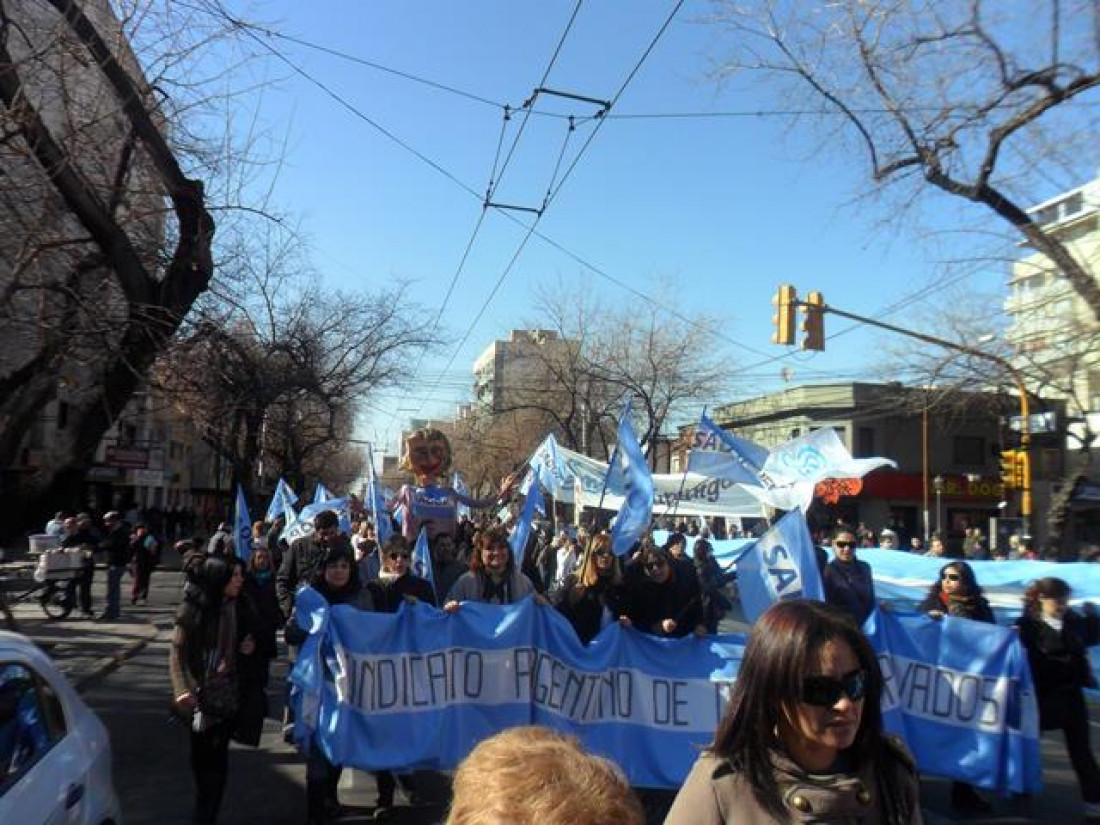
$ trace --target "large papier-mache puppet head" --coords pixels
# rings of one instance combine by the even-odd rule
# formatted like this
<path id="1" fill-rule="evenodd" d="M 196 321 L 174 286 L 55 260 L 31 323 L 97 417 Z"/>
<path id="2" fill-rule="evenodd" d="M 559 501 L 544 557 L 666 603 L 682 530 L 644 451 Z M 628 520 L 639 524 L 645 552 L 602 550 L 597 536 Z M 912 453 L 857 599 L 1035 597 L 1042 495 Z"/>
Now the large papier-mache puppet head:
<path id="1" fill-rule="evenodd" d="M 431 486 L 438 476 L 448 471 L 452 463 L 452 454 L 448 439 L 441 431 L 435 428 L 422 428 L 411 433 L 405 440 L 401 468 L 412 472 L 419 486 Z"/>

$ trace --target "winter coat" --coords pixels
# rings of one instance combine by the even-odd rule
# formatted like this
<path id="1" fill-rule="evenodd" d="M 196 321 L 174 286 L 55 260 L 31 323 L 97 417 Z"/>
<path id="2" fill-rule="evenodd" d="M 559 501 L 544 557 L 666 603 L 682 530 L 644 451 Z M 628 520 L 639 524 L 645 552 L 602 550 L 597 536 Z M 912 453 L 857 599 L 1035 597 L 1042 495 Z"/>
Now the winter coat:
<path id="1" fill-rule="evenodd" d="M 875 607 L 875 592 L 871 568 L 866 562 L 856 559 L 848 564 L 834 558 L 824 569 L 822 579 L 825 601 L 848 612 L 861 627 Z"/>
<path id="2" fill-rule="evenodd" d="M 1086 648 L 1100 642 L 1100 616 L 1082 616 L 1071 609 L 1064 614 L 1062 630 L 1056 630 L 1040 618 L 1025 614 L 1016 621 L 1020 640 L 1026 650 L 1038 700 L 1041 728 L 1047 730 L 1061 727 L 1063 712 L 1072 702 L 1068 695 L 1094 685 Z"/>
<path id="3" fill-rule="evenodd" d="M 232 737 L 240 743 L 254 746 L 258 745 L 264 721 L 268 714 L 267 687 L 269 682 L 270 662 L 277 654 L 277 629 L 283 625 L 283 618 L 276 599 L 273 575 L 261 583 L 251 572 L 246 577 L 237 601 L 237 634 L 239 643 L 247 636 L 252 636 L 255 647 L 251 654 L 238 653 L 237 667 L 240 690 L 240 704 Z"/>
<path id="4" fill-rule="evenodd" d="M 902 799 L 886 804 L 878 777 L 882 762 L 863 764 L 852 772 L 827 775 L 811 775 L 785 756 L 777 754 L 773 757 L 779 795 L 787 803 L 788 815 L 784 823 L 836 823 L 840 825 L 876 825 L 889 821 L 885 813 L 892 808 L 901 812 L 902 825 L 920 825 L 919 786 L 915 765 L 901 741 L 887 736 L 883 750 L 887 770 L 892 771 L 895 786 L 902 790 Z M 773 816 L 762 808 L 754 795 L 748 779 L 726 759 L 705 752 L 697 760 L 665 819 L 665 825 L 779 825 Z"/>
<path id="5" fill-rule="evenodd" d="M 447 601 L 470 601 L 497 604 L 509 604 L 516 603 L 536 590 L 527 576 L 517 569 L 513 569 L 510 575 L 504 582 L 504 597 L 486 596 L 486 592 L 490 587 L 489 577 L 483 572 L 470 571 L 464 574 L 455 582 L 447 596 Z"/>
<path id="6" fill-rule="evenodd" d="M 276 587 L 279 604 L 284 616 L 289 616 L 293 609 L 295 595 L 298 588 L 312 581 L 320 569 L 329 545 L 321 542 L 316 534 L 311 533 L 295 540 L 286 552 L 276 578 Z M 347 540 L 342 536 L 337 536 L 330 541 L 332 545 L 343 544 L 347 545 Z"/>
<path id="7" fill-rule="evenodd" d="M 645 574 L 639 562 L 627 566 L 624 582 L 625 597 L 624 601 L 625 613 L 637 629 L 647 633 L 683 637 L 692 632 L 696 626 L 704 624 L 702 596 L 693 563 L 686 560 L 670 559 L 670 576 L 664 583 L 658 583 Z M 665 634 L 660 626 L 665 619 L 673 619 L 676 623 L 676 630 L 671 634 Z"/>
<path id="8" fill-rule="evenodd" d="M 586 645 L 600 632 L 606 610 L 611 620 L 615 620 L 622 614 L 622 593 L 621 586 L 612 586 L 601 580 L 592 587 L 578 587 L 578 574 L 570 574 L 553 596 L 553 604 L 572 625 L 581 643 Z"/>
<path id="9" fill-rule="evenodd" d="M 437 602 L 432 585 L 425 579 L 407 572 L 398 578 L 389 578 L 382 576 L 369 582 L 367 586 L 370 592 L 375 609 L 381 612 L 396 613 L 406 596 L 412 596 L 422 602 L 435 606 Z"/>
<path id="10" fill-rule="evenodd" d="M 946 615 L 989 623 L 995 623 L 995 617 L 987 599 L 983 596 L 950 597 L 945 601 L 942 597 L 941 592 L 930 592 L 918 608 L 920 612 L 929 613 L 933 611 L 938 611 Z"/>

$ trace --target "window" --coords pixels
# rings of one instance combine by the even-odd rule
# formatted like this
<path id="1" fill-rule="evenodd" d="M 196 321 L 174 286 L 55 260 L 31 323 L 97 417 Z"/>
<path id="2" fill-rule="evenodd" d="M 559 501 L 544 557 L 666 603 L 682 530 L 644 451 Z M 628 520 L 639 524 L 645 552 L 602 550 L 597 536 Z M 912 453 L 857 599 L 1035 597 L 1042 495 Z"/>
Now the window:
<path id="1" fill-rule="evenodd" d="M 875 431 L 873 427 L 857 427 L 857 436 L 856 457 L 875 457 Z"/>
<path id="2" fill-rule="evenodd" d="M 42 758 L 65 733 L 64 718 L 59 701 L 49 686 L 23 664 L 0 663 L 0 794 L 6 792 Z"/>
<path id="3" fill-rule="evenodd" d="M 953 446 L 953 463 L 959 466 L 968 467 L 982 467 L 985 463 L 985 442 L 982 437 L 974 436 L 955 436 Z"/>

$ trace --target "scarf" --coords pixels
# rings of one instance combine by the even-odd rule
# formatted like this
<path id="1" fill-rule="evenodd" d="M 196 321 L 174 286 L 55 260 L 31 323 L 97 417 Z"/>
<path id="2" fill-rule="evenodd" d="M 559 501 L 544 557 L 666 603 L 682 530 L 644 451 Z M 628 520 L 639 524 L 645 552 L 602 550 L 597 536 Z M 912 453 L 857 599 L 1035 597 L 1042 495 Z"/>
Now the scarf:
<path id="1" fill-rule="evenodd" d="M 482 588 L 482 601 L 486 603 L 491 603 L 496 599 L 499 604 L 503 605 L 511 603 L 509 598 L 510 592 L 508 577 L 501 578 L 499 581 L 495 581 L 491 575 L 485 575 L 483 579 Z"/>

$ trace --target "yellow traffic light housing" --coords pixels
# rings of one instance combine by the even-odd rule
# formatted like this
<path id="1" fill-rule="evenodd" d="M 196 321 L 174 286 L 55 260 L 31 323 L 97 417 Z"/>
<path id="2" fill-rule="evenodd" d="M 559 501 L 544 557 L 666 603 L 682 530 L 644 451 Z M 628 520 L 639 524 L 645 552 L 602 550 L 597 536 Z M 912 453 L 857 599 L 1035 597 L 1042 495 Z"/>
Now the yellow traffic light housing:
<path id="1" fill-rule="evenodd" d="M 797 294 L 794 287 L 786 284 L 781 284 L 771 302 L 776 306 L 776 313 L 773 317 L 773 322 L 775 329 L 772 338 L 773 343 L 790 346 L 794 344 L 796 312 L 797 308 Z"/>
<path id="2" fill-rule="evenodd" d="M 1000 466 L 1002 482 L 1006 490 L 1018 489 L 1023 486 L 1023 465 L 1019 450 L 1006 450 L 1001 452 L 1001 459 Z"/>
<path id="3" fill-rule="evenodd" d="M 822 293 L 814 291 L 808 294 L 806 302 L 802 303 L 803 317 L 801 325 L 803 336 L 800 345 L 803 350 L 823 351 L 825 347 L 824 324 L 824 302 Z"/>

